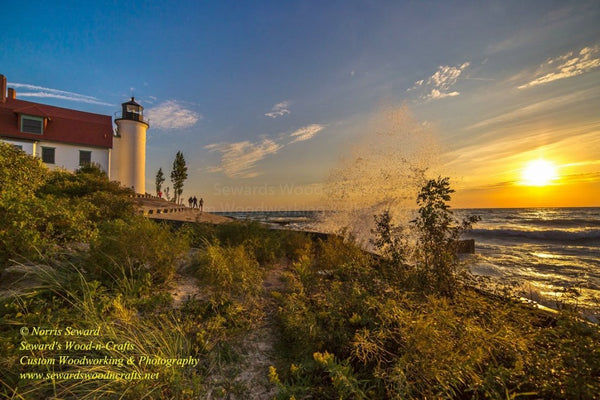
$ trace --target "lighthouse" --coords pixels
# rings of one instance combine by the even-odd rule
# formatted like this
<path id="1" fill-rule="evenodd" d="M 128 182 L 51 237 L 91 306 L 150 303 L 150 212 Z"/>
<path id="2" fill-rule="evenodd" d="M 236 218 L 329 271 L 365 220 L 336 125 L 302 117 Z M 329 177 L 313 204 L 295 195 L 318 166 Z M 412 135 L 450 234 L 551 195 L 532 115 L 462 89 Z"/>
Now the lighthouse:
<path id="1" fill-rule="evenodd" d="M 144 119 L 143 112 L 143 107 L 135 101 L 133 96 L 130 101 L 122 104 L 122 110 L 120 118 L 116 118 L 115 122 L 117 126 L 116 135 L 113 139 L 113 147 L 111 157 L 111 179 L 119 181 L 122 186 L 131 188 L 137 193 L 145 194 L 145 171 L 146 149 L 146 133 L 149 126 L 148 121 Z"/>

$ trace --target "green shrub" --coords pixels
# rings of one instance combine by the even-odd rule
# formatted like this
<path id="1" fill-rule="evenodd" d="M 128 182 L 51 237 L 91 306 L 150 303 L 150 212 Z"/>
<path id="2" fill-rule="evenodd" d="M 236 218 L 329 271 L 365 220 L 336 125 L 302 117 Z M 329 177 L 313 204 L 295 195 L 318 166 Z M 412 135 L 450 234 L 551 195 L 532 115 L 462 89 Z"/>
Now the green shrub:
<path id="1" fill-rule="evenodd" d="M 481 218 L 472 215 L 461 221 L 455 219 L 448 203 L 454 190 L 450 188 L 449 179 L 440 177 L 428 181 L 417 197 L 418 213 L 417 218 L 411 222 L 410 228 L 393 225 L 390 210 L 375 216 L 376 227 L 372 232 L 374 236 L 371 243 L 381 256 L 380 267 L 387 277 L 401 285 L 414 289 L 426 294 L 434 294 L 452 297 L 459 291 L 460 282 L 457 278 L 458 256 L 457 250 L 460 236 Z"/>
<path id="2" fill-rule="evenodd" d="M 19 200 L 33 197 L 34 193 L 44 182 L 49 172 L 40 159 L 35 157 L 30 156 L 10 144 L 0 142 L 0 203 L 9 200 Z"/>
<path id="3" fill-rule="evenodd" d="M 457 247 L 460 235 L 481 218 L 472 215 L 461 222 L 455 219 L 448 203 L 454 190 L 450 188 L 449 178 L 439 178 L 428 181 L 426 185 L 421 189 L 416 202 L 419 207 L 417 219 L 413 221 L 417 235 L 417 242 L 414 249 L 418 280 L 423 290 L 429 293 L 435 293 L 451 297 L 456 294 L 459 282 L 456 278 L 456 269 L 458 264 Z"/>
<path id="4" fill-rule="evenodd" d="M 95 231 L 81 208 L 73 208 L 68 200 L 51 196 L 42 199 L 36 198 L 28 198 L 20 200 L 0 209 L 1 226 L 0 235 L 0 264 L 6 264 L 9 259 L 34 261 L 47 259 L 71 244 L 89 241 L 94 236 Z"/>
<path id="5" fill-rule="evenodd" d="M 133 214 L 133 205 L 126 196 L 130 191 L 119 187 L 117 183 L 109 181 L 106 175 L 97 167 L 85 167 L 73 174 L 63 170 L 49 171 L 40 160 L 6 144 L 0 142 L 0 265 L 6 265 L 9 259 L 36 261 L 47 259 L 73 244 L 88 242 L 97 234 L 97 224 L 103 221 L 119 218 L 130 218 Z"/>
<path id="6" fill-rule="evenodd" d="M 77 197 L 82 197 L 97 192 L 102 192 L 120 196 L 125 196 L 132 193 L 131 189 L 121 187 L 116 181 L 109 181 L 106 173 L 94 164 L 82 167 L 74 173 L 59 169 L 51 171 L 44 183 L 37 190 L 38 196 L 42 197 L 47 194 L 72 198 Z"/>
<path id="7" fill-rule="evenodd" d="M 345 281 L 354 279 L 364 273 L 368 273 L 371 268 L 371 256 L 355 244 L 351 239 L 347 239 L 340 236 L 333 235 L 324 240 L 318 239 L 316 250 L 315 264 L 314 268 L 321 273 L 329 274 L 337 280 Z"/>
<path id="8" fill-rule="evenodd" d="M 174 275 L 181 262 L 186 258 L 189 250 L 188 238 L 184 235 L 173 232 L 166 225 L 158 224 L 144 217 L 138 216 L 125 221 L 121 220 L 109 221 L 101 225 L 97 237 L 90 243 L 90 251 L 89 266 L 96 277 L 104 282 L 117 282 L 134 278 L 138 280 L 148 275 L 150 286 L 167 284 Z"/>
<path id="9" fill-rule="evenodd" d="M 216 237 L 221 243 L 231 246 L 244 245 L 254 256 L 261 265 L 269 265 L 278 261 L 284 254 L 281 248 L 281 239 L 275 231 L 256 221 L 245 221 L 243 222 L 237 222 L 222 224 L 217 227 Z"/>
<path id="10" fill-rule="evenodd" d="M 36 193 L 40 199 L 51 198 L 68 199 L 73 207 L 84 211 L 86 217 L 94 227 L 101 222 L 108 220 L 130 218 L 134 213 L 134 207 L 132 202 L 127 196 L 132 193 L 130 189 L 120 187 L 118 183 L 109 181 L 107 175 L 95 165 L 89 165 L 81 168 L 74 173 L 58 169 L 51 172 L 43 185 L 39 187 Z"/>
<path id="11" fill-rule="evenodd" d="M 47 169 L 39 159 L 26 155 L 23 151 L 16 149 L 12 145 L 0 142 L 0 266 L 5 265 L 8 259 L 29 254 L 33 256 L 41 255 L 51 245 L 46 237 L 38 231 L 37 227 L 40 213 L 34 195 L 37 188 L 42 185 L 48 173 Z"/>
<path id="12" fill-rule="evenodd" d="M 253 254 L 250 253 L 246 247 L 242 245 L 232 246 L 222 246 L 217 243 L 212 244 L 208 244 L 205 249 L 199 251 L 196 255 L 193 268 L 200 283 L 210 286 L 214 292 L 222 295 L 245 296 L 256 296 L 262 289 L 263 272 Z"/>

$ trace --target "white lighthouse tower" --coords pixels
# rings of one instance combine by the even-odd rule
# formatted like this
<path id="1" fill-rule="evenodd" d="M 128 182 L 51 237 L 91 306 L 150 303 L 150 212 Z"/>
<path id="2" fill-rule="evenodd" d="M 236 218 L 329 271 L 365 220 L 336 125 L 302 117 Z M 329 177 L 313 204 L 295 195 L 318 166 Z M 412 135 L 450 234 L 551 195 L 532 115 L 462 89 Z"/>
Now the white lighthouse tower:
<path id="1" fill-rule="evenodd" d="M 131 188 L 137 193 L 145 194 L 145 172 L 146 150 L 146 134 L 149 124 L 143 117 L 143 107 L 135 101 L 133 96 L 130 101 L 122 104 L 122 112 L 120 118 L 114 119 L 117 126 L 117 133 L 113 141 L 113 148 L 111 158 L 111 179 L 119 181 L 122 186 Z"/>

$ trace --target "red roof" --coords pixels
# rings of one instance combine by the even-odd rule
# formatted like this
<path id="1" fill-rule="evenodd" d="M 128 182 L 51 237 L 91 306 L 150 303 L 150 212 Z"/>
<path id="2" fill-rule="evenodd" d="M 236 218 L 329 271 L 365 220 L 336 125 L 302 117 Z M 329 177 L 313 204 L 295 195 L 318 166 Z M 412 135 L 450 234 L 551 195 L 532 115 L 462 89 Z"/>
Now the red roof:
<path id="1" fill-rule="evenodd" d="M 113 135 L 112 118 L 108 116 L 52 106 L 16 99 L 7 98 L 5 103 L 0 103 L 0 137 L 41 141 L 42 140 L 98 147 L 111 148 Z M 42 135 L 20 132 L 20 115 L 27 115 L 47 118 Z"/>

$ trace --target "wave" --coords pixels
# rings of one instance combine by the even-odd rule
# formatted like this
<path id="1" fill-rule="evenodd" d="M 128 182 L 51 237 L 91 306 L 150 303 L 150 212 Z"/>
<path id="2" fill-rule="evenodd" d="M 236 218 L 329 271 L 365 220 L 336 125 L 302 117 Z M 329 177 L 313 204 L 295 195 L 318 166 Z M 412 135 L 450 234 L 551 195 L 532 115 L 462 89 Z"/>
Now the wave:
<path id="1" fill-rule="evenodd" d="M 522 221 L 527 224 L 534 225 L 550 227 L 563 227 L 567 228 L 574 227 L 572 228 L 581 227 L 600 227 L 600 220 L 594 220 L 578 218 L 550 219 L 546 220 L 534 219 L 529 218 L 527 219 L 523 219 Z"/>
<path id="2" fill-rule="evenodd" d="M 600 229 L 592 229 L 575 231 L 559 230 L 531 230 L 505 229 L 472 229 L 469 236 L 475 236 L 492 239 L 500 239 L 513 238 L 528 239 L 546 241 L 556 241 L 565 242 L 576 241 L 578 242 L 600 240 Z"/>

